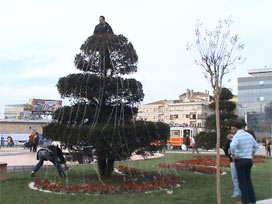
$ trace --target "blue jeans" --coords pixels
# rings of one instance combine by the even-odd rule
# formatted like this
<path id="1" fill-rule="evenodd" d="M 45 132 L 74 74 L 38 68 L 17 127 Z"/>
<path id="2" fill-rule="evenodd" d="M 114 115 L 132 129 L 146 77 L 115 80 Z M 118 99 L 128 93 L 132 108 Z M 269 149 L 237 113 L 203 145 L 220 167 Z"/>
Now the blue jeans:
<path id="1" fill-rule="evenodd" d="M 33 170 L 34 173 L 38 172 L 39 170 L 43 165 L 44 161 L 48 161 L 48 160 L 52 162 L 56 168 L 58 173 L 60 177 L 64 177 L 65 175 L 65 174 L 60 164 L 57 160 L 56 158 L 50 158 L 50 155 L 48 151 L 46 150 L 40 150 L 38 153 L 39 162 L 36 165 Z"/>
<path id="2" fill-rule="evenodd" d="M 241 195 L 241 191 L 240 191 L 238 179 L 237 172 L 235 165 L 235 163 L 233 162 L 231 162 L 230 165 L 231 172 L 233 184 L 234 186 L 234 191 L 233 196 L 237 197 Z"/>

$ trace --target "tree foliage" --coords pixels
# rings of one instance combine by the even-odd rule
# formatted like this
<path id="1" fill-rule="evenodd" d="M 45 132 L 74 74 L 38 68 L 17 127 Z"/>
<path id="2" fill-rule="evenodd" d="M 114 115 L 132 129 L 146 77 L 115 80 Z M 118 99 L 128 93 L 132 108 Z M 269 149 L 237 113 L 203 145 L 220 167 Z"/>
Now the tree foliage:
<path id="1" fill-rule="evenodd" d="M 65 106 L 57 110 L 53 116 L 54 121 L 44 128 L 44 136 L 53 140 L 61 141 L 68 148 L 74 151 L 79 151 L 85 146 L 91 146 L 95 151 L 98 161 L 99 173 L 103 176 L 110 176 L 113 169 L 114 160 L 127 159 L 135 150 L 154 150 L 155 147 L 151 145 L 151 142 L 157 140 L 166 141 L 169 136 L 169 125 L 162 123 L 155 123 L 143 121 L 135 121 L 135 117 L 137 113 L 137 105 L 143 100 L 144 95 L 141 83 L 133 78 L 125 78 L 123 76 L 136 72 L 138 58 L 132 44 L 122 35 L 117 35 L 106 33 L 100 33 L 91 36 L 84 42 L 80 49 L 80 53 L 75 56 L 74 66 L 81 72 L 68 75 L 60 78 L 57 84 L 57 88 L 60 94 L 64 98 L 68 98 L 74 103 L 70 106 Z"/>
<path id="2" fill-rule="evenodd" d="M 226 136 L 230 133 L 230 127 L 234 120 L 236 120 L 238 116 L 237 116 L 235 112 L 236 108 L 236 103 L 230 100 L 234 97 L 233 96 L 232 92 L 228 89 L 226 88 L 222 88 L 222 91 L 220 97 L 220 129 L 222 137 L 220 142 L 222 148 L 224 145 L 226 140 Z M 213 115 L 208 116 L 205 123 L 206 131 L 201 133 L 197 136 L 199 143 L 200 146 L 205 149 L 212 149 L 216 147 L 216 118 L 215 114 L 211 114 Z M 214 111 L 215 109 L 215 102 L 214 102 L 210 104 L 209 108 Z"/>

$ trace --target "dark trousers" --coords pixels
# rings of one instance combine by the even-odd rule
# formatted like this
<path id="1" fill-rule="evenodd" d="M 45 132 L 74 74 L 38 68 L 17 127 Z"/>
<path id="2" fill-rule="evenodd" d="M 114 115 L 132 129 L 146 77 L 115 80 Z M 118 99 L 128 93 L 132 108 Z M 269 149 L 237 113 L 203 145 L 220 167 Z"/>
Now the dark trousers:
<path id="1" fill-rule="evenodd" d="M 250 159 L 237 159 L 239 160 L 235 160 L 235 164 L 237 171 L 239 186 L 239 187 L 241 191 L 241 196 L 242 202 L 243 204 L 256 203 L 256 198 L 253 186 L 251 180 L 251 176 L 252 160 Z"/>
<path id="2" fill-rule="evenodd" d="M 37 152 L 37 144 L 33 144 L 33 152 Z"/>

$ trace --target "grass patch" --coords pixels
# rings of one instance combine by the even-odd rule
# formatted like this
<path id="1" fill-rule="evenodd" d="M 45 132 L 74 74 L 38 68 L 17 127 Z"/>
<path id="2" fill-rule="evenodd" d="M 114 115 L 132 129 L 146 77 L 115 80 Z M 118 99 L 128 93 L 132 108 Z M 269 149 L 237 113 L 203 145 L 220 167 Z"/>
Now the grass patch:
<path id="1" fill-rule="evenodd" d="M 104 195 L 60 195 L 30 190 L 27 185 L 33 180 L 30 176 L 30 172 L 14 173 L 8 173 L 8 182 L 0 183 L 0 203 L 3 204 L 59 204 L 68 204 L 79 203 L 81 204 L 98 203 L 120 204 L 127 203 L 133 204 L 144 203 L 152 204 L 157 203 L 202 204 L 209 204 L 216 203 L 216 189 L 215 185 L 216 181 L 215 175 L 209 175 L 199 174 L 184 170 L 183 171 L 157 168 L 155 165 L 159 163 L 172 163 L 182 159 L 190 159 L 193 155 L 183 154 L 166 154 L 166 156 L 159 159 L 130 162 L 116 162 L 116 166 L 121 164 L 139 169 L 140 171 L 151 172 L 156 172 L 160 171 L 164 174 L 174 174 L 179 176 L 185 183 L 178 188 L 175 187 L 173 195 L 167 195 L 165 191 L 148 194 L 144 193 L 126 194 Z M 47 178 L 53 181 L 60 181 L 69 184 L 85 184 L 99 183 L 96 172 L 96 165 L 73 166 L 66 179 L 60 179 L 55 171 L 42 171 L 38 172 L 36 178 L 44 179 Z M 265 163 L 254 164 L 252 171 L 252 179 L 258 201 L 272 197 L 272 159 L 268 158 Z M 222 176 L 222 202 L 225 204 L 232 204 L 239 200 L 230 198 L 233 192 L 233 188 L 229 169 L 224 169 L 228 174 Z M 114 173 L 112 179 L 104 180 L 105 183 L 115 185 L 132 182 L 129 176 L 125 177 Z"/>

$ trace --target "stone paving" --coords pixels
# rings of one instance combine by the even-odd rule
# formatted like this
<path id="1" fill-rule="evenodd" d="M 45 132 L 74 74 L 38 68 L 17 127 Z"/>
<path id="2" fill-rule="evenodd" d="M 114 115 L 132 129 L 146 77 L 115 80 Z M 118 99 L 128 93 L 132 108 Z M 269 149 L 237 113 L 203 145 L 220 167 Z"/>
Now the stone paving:
<path id="1" fill-rule="evenodd" d="M 257 204 L 272 204 L 272 198 L 270 199 L 259 201 L 257 201 Z"/>
<path id="2" fill-rule="evenodd" d="M 36 152 L 30 152 L 29 149 L 23 149 L 22 147 L 18 147 L 8 148 L 5 147 L 0 149 L 0 161 L 8 164 L 8 170 L 9 172 L 14 171 L 27 171 L 32 169 L 34 165 L 38 162 L 36 158 L 37 157 Z M 158 158 L 163 156 L 163 154 L 156 153 L 152 156 L 149 156 L 145 158 L 144 158 L 140 155 L 133 155 L 130 159 L 134 161 L 137 160 L 149 159 Z M 51 168 L 49 167 L 53 165 L 50 161 L 45 161 L 44 164 L 44 168 Z M 67 162 L 68 166 L 78 164 L 78 162 Z"/>

